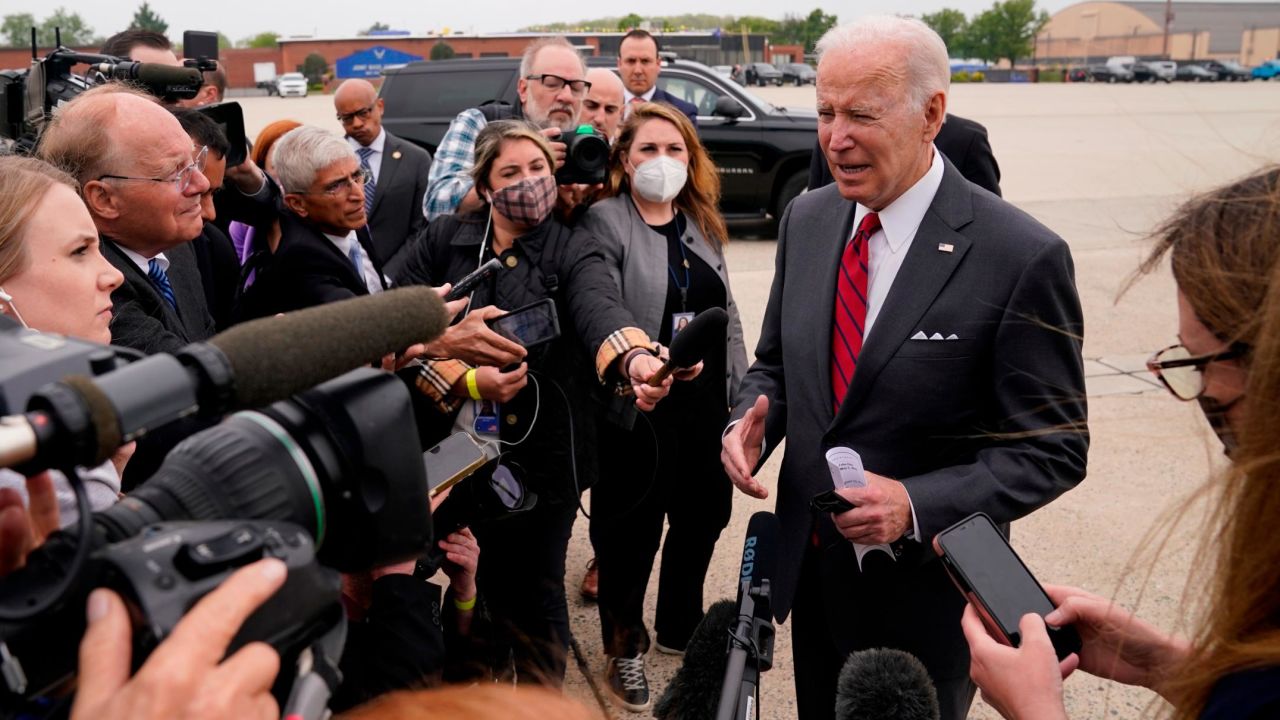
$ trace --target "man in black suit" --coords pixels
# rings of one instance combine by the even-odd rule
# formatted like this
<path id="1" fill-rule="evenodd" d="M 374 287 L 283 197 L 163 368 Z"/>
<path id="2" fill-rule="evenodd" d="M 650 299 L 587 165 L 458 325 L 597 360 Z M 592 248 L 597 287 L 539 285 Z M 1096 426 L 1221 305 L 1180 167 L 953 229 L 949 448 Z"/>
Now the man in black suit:
<path id="1" fill-rule="evenodd" d="M 381 122 L 385 104 L 369 81 L 356 79 L 343 82 L 334 94 L 334 105 L 348 142 L 359 158 L 361 166 L 372 174 L 374 182 L 364 188 L 369 229 L 374 245 L 388 275 L 394 277 L 403 264 L 408 240 L 414 237 L 425 227 L 426 221 L 420 209 L 427 186 L 432 159 L 428 152 L 387 132 Z"/>
<path id="2" fill-rule="evenodd" d="M 989 142 L 987 129 L 978 122 L 948 113 L 934 141 L 934 145 L 946 159 L 950 161 L 966 179 L 1000 197 L 1000 170 Z M 819 140 L 815 139 L 815 145 L 812 156 L 808 189 L 815 190 L 835 182 Z"/>
<path id="3" fill-rule="evenodd" d="M 203 341 L 213 334 L 214 326 L 190 241 L 199 236 L 203 227 L 201 197 L 210 187 L 204 172 L 207 150 L 194 144 L 178 121 L 152 97 L 119 83 L 92 89 L 63 107 L 41 138 L 40 156 L 72 173 L 82 184 L 84 200 L 102 237 L 103 254 L 125 275 L 125 281 L 113 294 L 115 313 L 112 323 L 113 343 L 148 353 L 173 352 L 191 342 Z"/>
<path id="4" fill-rule="evenodd" d="M 284 135 L 273 148 L 274 168 L 284 191 L 284 207 L 280 214 L 281 239 L 276 251 L 260 270 L 254 283 L 244 291 L 240 306 L 242 319 L 250 319 L 379 292 L 387 288 L 378 254 L 367 229 L 364 188 L 370 177 L 349 145 L 342 139 L 322 129 L 304 125 Z"/>
<path id="5" fill-rule="evenodd" d="M 778 570 L 772 581 L 773 608 L 780 621 L 791 614 L 799 718 L 832 718 L 837 675 L 848 652 L 888 646 L 914 653 L 931 673 L 945 720 L 964 718 L 973 698 L 967 648 L 959 624 L 964 603 L 929 546 L 936 533 L 978 510 L 1005 527 L 1078 484 L 1084 475 L 1088 440 L 1081 350 L 1082 320 L 1069 248 L 1058 236 L 1021 211 L 966 181 L 932 144 L 945 115 L 949 77 L 946 47 L 934 31 L 912 18 L 868 17 L 832 30 L 821 39 L 817 87 L 820 142 L 837 184 L 798 196 L 781 219 L 775 273 L 754 364 L 743 379 L 721 454 L 734 485 L 755 498 L 769 494 L 752 476 L 761 460 L 785 438 L 776 509 L 781 525 Z M 815 512 L 811 498 L 833 487 L 824 452 L 840 445 L 857 451 L 865 468 L 865 487 L 838 490 L 855 509 L 837 514 Z M 892 556 L 874 550 L 861 568 L 849 543 L 892 546 Z"/>
<path id="6" fill-rule="evenodd" d="M 656 84 L 661 66 L 659 55 L 660 47 L 658 39 L 646 31 L 637 29 L 629 32 L 623 37 L 619 47 L 618 70 L 625 87 L 625 99 L 628 104 L 642 102 L 664 102 L 674 106 L 688 117 L 691 123 L 697 126 L 697 108 L 692 104 L 676 97 L 658 88 Z"/>

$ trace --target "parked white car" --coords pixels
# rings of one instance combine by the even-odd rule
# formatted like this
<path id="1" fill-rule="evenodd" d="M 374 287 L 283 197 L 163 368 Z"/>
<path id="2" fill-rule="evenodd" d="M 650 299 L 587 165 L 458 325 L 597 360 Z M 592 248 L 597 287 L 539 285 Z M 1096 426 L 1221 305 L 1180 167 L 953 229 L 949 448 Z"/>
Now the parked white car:
<path id="1" fill-rule="evenodd" d="M 277 94 L 281 97 L 295 96 L 296 97 L 307 97 L 308 86 L 306 78 L 300 73 L 295 72 L 282 74 L 276 82 Z"/>

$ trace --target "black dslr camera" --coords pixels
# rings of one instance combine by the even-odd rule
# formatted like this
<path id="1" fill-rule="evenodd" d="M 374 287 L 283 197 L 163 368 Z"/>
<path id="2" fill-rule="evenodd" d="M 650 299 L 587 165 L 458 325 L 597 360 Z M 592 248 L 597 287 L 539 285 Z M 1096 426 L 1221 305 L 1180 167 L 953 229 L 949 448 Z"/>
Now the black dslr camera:
<path id="1" fill-rule="evenodd" d="M 608 163 L 610 151 L 608 141 L 589 124 L 584 124 L 571 131 L 562 131 L 561 135 L 554 139 L 566 144 L 565 164 L 554 174 L 559 185 L 573 184 L 597 184 L 606 182 L 608 174 Z"/>

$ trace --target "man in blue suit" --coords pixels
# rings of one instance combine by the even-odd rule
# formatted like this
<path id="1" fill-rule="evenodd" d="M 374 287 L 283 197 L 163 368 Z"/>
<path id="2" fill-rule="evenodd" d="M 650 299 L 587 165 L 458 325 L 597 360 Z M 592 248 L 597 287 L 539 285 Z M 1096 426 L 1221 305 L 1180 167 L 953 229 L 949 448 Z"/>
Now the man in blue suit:
<path id="1" fill-rule="evenodd" d="M 660 89 L 656 85 L 660 70 L 659 52 L 660 48 L 658 40 L 647 31 L 637 29 L 629 32 L 623 37 L 619 48 L 618 71 L 625 86 L 625 99 L 627 103 L 652 102 L 664 102 L 673 106 L 686 115 L 693 124 L 697 127 L 697 108 L 692 104 L 676 97 Z"/>

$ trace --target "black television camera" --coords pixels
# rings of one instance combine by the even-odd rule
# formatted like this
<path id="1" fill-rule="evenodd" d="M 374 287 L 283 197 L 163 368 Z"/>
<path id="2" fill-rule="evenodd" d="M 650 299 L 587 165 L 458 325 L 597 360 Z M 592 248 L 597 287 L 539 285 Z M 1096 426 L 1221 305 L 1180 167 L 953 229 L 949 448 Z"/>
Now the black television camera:
<path id="1" fill-rule="evenodd" d="M 566 143 L 565 163 L 555 174 L 557 183 L 562 185 L 571 184 L 598 184 L 607 181 L 610 149 L 608 141 L 589 124 L 584 124 L 571 131 L 562 132 L 560 136 L 554 139 Z"/>
<path id="2" fill-rule="evenodd" d="M 39 133 L 55 108 L 96 85 L 114 80 L 132 82 L 168 103 L 196 96 L 204 82 L 203 72 L 217 69 L 216 35 L 211 56 L 207 54 L 207 44 L 192 36 L 202 36 L 208 33 L 188 33 L 184 36 L 199 46 L 197 59 L 186 59 L 182 68 L 152 63 L 140 63 L 106 55 L 77 52 L 62 46 L 60 33 L 56 31 L 55 49 L 43 58 L 38 57 L 36 32 L 32 29 L 32 64 L 27 70 L 0 70 L 0 138 L 11 142 L 18 152 L 29 154 L 33 151 Z M 72 68 L 83 64 L 89 67 L 82 74 L 76 75 Z"/>

